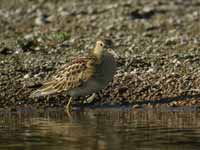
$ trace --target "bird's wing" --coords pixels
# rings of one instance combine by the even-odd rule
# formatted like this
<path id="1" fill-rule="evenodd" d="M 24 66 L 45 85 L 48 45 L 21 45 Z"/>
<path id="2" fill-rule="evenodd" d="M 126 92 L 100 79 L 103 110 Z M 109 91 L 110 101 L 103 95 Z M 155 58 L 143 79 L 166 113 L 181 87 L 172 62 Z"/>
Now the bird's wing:
<path id="1" fill-rule="evenodd" d="M 87 81 L 88 80 L 93 76 L 95 69 L 94 65 L 95 63 L 95 58 L 93 57 L 84 57 L 73 60 L 72 61 L 72 62 L 63 66 L 49 81 L 44 82 L 42 87 L 31 94 L 31 97 L 35 97 L 53 94 L 54 93 L 58 93 L 63 91 L 67 91 L 77 87 L 81 86 L 82 83 Z"/>

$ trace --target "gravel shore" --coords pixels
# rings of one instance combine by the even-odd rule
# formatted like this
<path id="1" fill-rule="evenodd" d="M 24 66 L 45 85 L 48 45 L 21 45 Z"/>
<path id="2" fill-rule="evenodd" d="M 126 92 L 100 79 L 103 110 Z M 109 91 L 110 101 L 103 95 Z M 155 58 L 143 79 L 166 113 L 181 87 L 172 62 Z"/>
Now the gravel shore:
<path id="1" fill-rule="evenodd" d="M 66 1 L 46 0 L 28 1 L 30 0 L 12 1 L 0 0 L 0 108 L 14 108 L 28 105 L 41 108 L 46 107 L 62 107 L 66 104 L 68 99 L 66 93 L 33 99 L 29 98 L 30 93 L 36 89 L 39 84 L 47 79 L 58 69 L 72 58 L 84 54 L 93 47 L 97 39 L 102 38 L 107 38 L 112 40 L 116 51 L 120 57 L 117 61 L 118 65 L 118 70 L 112 82 L 105 89 L 98 93 L 91 105 L 97 104 L 101 105 L 105 104 L 114 105 L 132 104 L 133 108 L 148 107 L 157 107 L 164 105 L 169 107 L 186 106 L 200 106 L 200 0 L 173 0 L 169 1 L 163 0 L 114 0 L 95 0 L 97 1 L 86 0 Z M 74 101 L 74 104 L 80 104 L 86 99 L 82 97 L 78 100 Z"/>

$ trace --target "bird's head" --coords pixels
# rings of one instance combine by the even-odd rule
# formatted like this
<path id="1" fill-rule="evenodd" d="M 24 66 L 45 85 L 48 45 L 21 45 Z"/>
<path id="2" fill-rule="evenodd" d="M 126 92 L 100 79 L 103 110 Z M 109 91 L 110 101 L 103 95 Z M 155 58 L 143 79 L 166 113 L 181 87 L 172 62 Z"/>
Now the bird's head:
<path id="1" fill-rule="evenodd" d="M 102 55 L 104 51 L 105 43 L 103 41 L 99 40 L 96 42 L 96 45 L 94 49 L 93 54 L 98 58 L 100 58 Z"/>
<path id="2" fill-rule="evenodd" d="M 96 45 L 94 49 L 93 53 L 96 57 L 100 59 L 104 52 L 108 52 L 112 54 L 115 58 L 118 58 L 118 56 L 114 50 L 112 49 L 113 45 L 112 41 L 111 40 L 107 40 L 108 39 L 104 40 L 98 40 L 96 43 Z"/>

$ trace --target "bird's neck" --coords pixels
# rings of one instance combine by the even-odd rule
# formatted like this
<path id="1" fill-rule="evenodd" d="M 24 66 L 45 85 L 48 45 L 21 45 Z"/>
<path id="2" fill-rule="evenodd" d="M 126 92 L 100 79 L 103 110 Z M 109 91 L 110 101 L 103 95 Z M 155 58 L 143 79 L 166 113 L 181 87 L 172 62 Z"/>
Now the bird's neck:
<path id="1" fill-rule="evenodd" d="M 97 59 L 98 63 L 102 62 L 101 61 L 102 55 L 103 55 L 103 51 L 97 47 L 96 46 L 92 53 L 94 57 L 95 56 Z"/>

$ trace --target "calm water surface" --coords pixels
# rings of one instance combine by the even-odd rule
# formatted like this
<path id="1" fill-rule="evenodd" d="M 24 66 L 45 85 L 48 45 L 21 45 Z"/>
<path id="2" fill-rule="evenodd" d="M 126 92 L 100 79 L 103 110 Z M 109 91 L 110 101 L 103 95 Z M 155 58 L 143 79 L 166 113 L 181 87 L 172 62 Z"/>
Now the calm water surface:
<path id="1" fill-rule="evenodd" d="M 133 111 L 125 109 L 90 109 L 83 111 L 73 112 L 69 118 L 62 110 L 30 111 L 19 111 L 14 113 L 4 112 L 0 112 L 0 149 L 5 150 L 70 150 L 130 150 L 190 150 L 198 150 L 200 145 L 200 112 L 192 108 L 183 108 L 185 109 L 162 110 L 150 109 L 152 110 L 137 110 Z"/>

